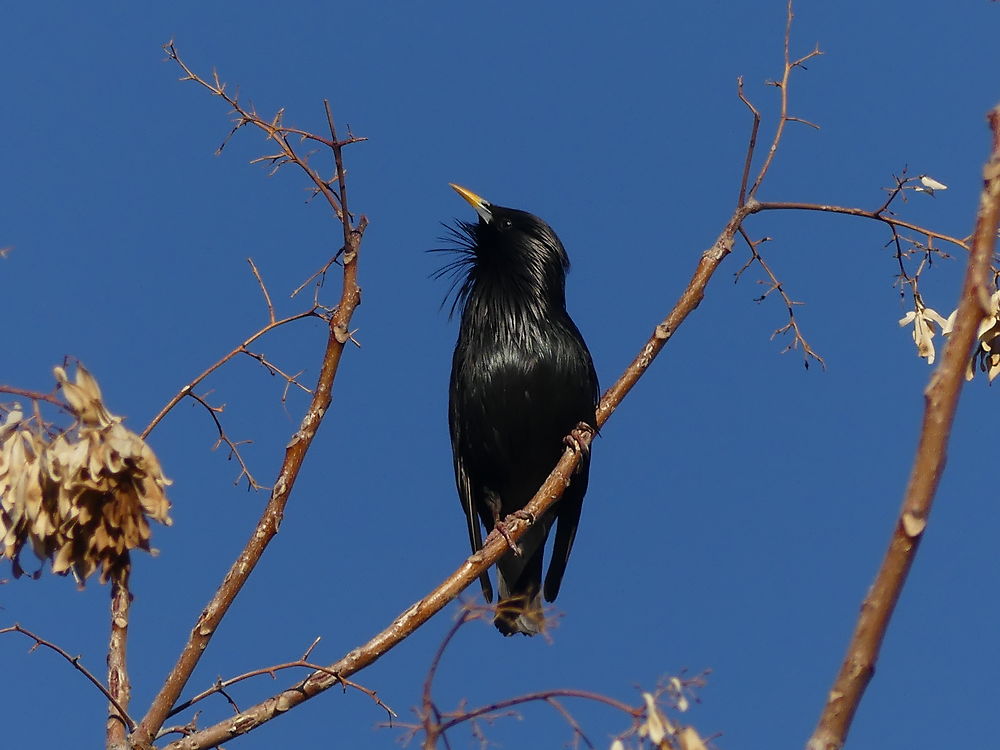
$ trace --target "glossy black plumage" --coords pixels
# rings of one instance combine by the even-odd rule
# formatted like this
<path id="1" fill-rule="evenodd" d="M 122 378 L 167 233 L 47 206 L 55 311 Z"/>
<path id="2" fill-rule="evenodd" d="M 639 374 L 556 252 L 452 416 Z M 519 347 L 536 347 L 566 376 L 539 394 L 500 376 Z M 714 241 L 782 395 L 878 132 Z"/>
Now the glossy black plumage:
<path id="1" fill-rule="evenodd" d="M 467 519 L 472 551 L 482 548 L 482 526 L 491 531 L 497 521 L 525 506 L 554 467 L 565 447 L 563 440 L 580 422 L 593 425 L 600 388 L 587 345 L 565 309 L 565 276 L 570 263 L 561 242 L 545 222 L 529 213 L 493 205 L 468 190 L 452 185 L 479 213 L 478 223 L 459 221 L 452 230 L 458 257 L 438 273 L 454 275 L 455 309 L 461 309 L 461 325 L 451 373 L 449 419 L 457 487 Z M 544 628 L 540 596 L 552 602 L 558 593 L 575 535 L 588 482 L 590 457 L 585 454 L 562 499 L 519 540 L 521 556 L 509 552 L 498 562 L 499 596 L 495 625 L 505 636 L 518 632 L 533 636 Z M 542 586 L 543 556 L 546 539 L 553 522 L 556 526 L 552 558 Z M 492 601 L 493 590 L 487 573 L 480 579 L 486 600 Z"/>

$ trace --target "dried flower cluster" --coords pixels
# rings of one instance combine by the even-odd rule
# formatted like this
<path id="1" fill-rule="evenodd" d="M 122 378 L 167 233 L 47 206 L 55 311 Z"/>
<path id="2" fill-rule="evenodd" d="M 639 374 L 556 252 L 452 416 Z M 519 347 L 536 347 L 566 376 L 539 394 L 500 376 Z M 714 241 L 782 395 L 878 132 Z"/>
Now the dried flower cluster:
<path id="1" fill-rule="evenodd" d="M 53 571 L 62 575 L 72 570 L 81 583 L 99 569 L 102 583 L 128 569 L 130 550 L 136 547 L 151 551 L 149 517 L 169 526 L 169 503 L 163 491 L 169 483 L 150 447 L 105 408 L 97 382 L 84 367 L 78 364 L 75 382 L 70 382 L 64 369 L 58 366 L 53 371 L 77 423 L 74 427 L 49 438 L 35 420 L 27 420 L 18 408 L 10 412 L 0 428 L 0 555 L 12 560 L 15 576 L 23 573 L 18 557 L 27 542 L 40 559 L 51 561 Z"/>
<path id="2" fill-rule="evenodd" d="M 986 373 L 991 383 L 1000 373 L 1000 291 L 995 291 L 990 298 L 990 309 L 980 323 L 977 332 L 977 342 L 966 371 L 966 380 L 972 380 L 977 369 Z M 935 357 L 935 348 L 932 340 L 937 326 L 943 335 L 948 335 L 952 332 L 957 312 L 953 311 L 948 318 L 944 318 L 932 309 L 924 306 L 918 295 L 915 311 L 910 311 L 899 322 L 900 326 L 914 325 L 912 334 L 918 350 L 918 356 L 926 358 L 929 364 L 933 364 Z"/>
<path id="3" fill-rule="evenodd" d="M 671 721 L 660 708 L 657 702 L 657 696 L 649 692 L 642 693 L 646 706 L 645 720 L 638 727 L 637 733 L 640 747 L 644 746 L 644 741 L 648 740 L 650 746 L 659 750 L 707 750 L 707 744 L 693 727 L 678 725 Z M 673 676 L 665 689 L 678 711 L 685 712 L 689 705 L 682 682 L 679 678 Z M 616 738 L 610 746 L 610 750 L 626 750 L 626 745 L 621 738 Z"/>
<path id="4" fill-rule="evenodd" d="M 972 380 L 976 367 L 986 373 L 990 382 L 1000 373 L 1000 291 L 993 293 L 990 299 L 990 311 L 982 320 L 977 331 L 977 340 L 972 357 L 966 372 L 966 380 Z M 948 319 L 953 322 L 955 313 Z"/>
<path id="5" fill-rule="evenodd" d="M 946 334 L 950 331 L 950 323 L 933 309 L 925 306 L 919 295 L 915 295 L 915 310 L 908 312 L 899 322 L 899 326 L 913 325 L 912 335 L 918 351 L 918 356 L 927 359 L 928 364 L 934 364 L 936 354 L 933 339 L 936 327 Z"/>

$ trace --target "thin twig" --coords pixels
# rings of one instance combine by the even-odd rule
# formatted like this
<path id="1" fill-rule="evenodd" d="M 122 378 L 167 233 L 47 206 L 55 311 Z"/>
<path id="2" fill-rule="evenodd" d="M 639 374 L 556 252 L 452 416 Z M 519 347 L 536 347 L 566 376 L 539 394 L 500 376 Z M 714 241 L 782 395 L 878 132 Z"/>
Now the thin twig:
<path id="1" fill-rule="evenodd" d="M 111 693 L 81 662 L 81 656 L 72 656 L 66 651 L 57 645 L 44 639 L 16 623 L 11 626 L 0 628 L 0 635 L 13 632 L 21 633 L 34 641 L 36 645 L 32 647 L 32 651 L 40 645 L 50 649 L 60 655 L 78 671 L 105 696 L 116 711 L 122 722 L 126 724 L 130 730 L 137 726 L 124 708 Z"/>
<path id="2" fill-rule="evenodd" d="M 244 349 L 242 353 L 257 361 L 263 366 L 273 375 L 280 375 L 286 382 L 285 393 L 282 398 L 282 402 L 285 402 L 289 386 L 294 386 L 306 394 L 311 395 L 311 390 L 296 379 L 302 374 L 302 371 L 292 375 L 288 374 L 268 360 L 264 355 Z"/>
<path id="3" fill-rule="evenodd" d="M 792 332 L 792 341 L 781 351 L 784 353 L 801 347 L 804 365 L 808 370 L 810 357 L 816 361 L 822 369 L 826 369 L 825 361 L 810 345 L 803 335 L 794 312 L 794 306 L 802 304 L 791 299 L 769 265 L 762 256 L 757 248 L 763 240 L 752 241 L 744 229 L 740 227 L 739 232 L 751 251 L 751 259 L 747 263 L 755 262 L 762 268 L 769 278 L 768 288 L 756 301 L 762 301 L 772 293 L 776 291 L 782 299 L 786 307 L 788 318 L 788 323 L 772 332 L 772 339 L 789 332 Z M 741 271 L 745 270 L 746 266 Z"/>
<path id="4" fill-rule="evenodd" d="M 790 75 L 795 68 L 802 67 L 805 62 L 812 58 L 823 54 L 817 47 L 811 52 L 800 58 L 793 61 L 790 57 L 790 47 L 792 22 L 794 17 L 792 0 L 787 0 L 786 25 L 784 40 L 784 65 L 782 79 L 774 84 L 780 89 L 780 114 L 778 118 L 774 136 L 766 158 L 747 196 L 748 200 L 754 199 L 775 157 L 784 132 L 785 125 L 794 119 L 788 116 L 788 95 Z"/>
<path id="5" fill-rule="evenodd" d="M 276 322 L 275 311 L 267 288 L 257 267 L 252 258 L 246 258 L 263 294 L 268 313 L 269 324 L 273 324 Z"/>
<path id="6" fill-rule="evenodd" d="M 335 255 L 331 258 L 318 270 L 311 275 L 296 288 L 290 295 L 291 299 L 295 297 L 315 279 L 320 278 L 317 286 L 322 286 L 325 280 L 325 275 L 331 266 L 335 264 L 343 251 L 343 248 L 340 248 Z"/>
<path id="7" fill-rule="evenodd" d="M 578 747 L 578 739 L 581 739 L 590 748 L 594 750 L 595 746 L 585 734 L 573 715 L 559 702 L 555 698 L 551 697 L 545 701 L 550 705 L 558 712 L 559 712 L 570 726 L 574 733 L 573 747 Z"/>
<path id="8" fill-rule="evenodd" d="M 277 676 L 277 672 L 288 669 L 301 668 L 317 671 L 326 672 L 337 678 L 337 682 L 346 688 L 351 688 L 363 693 L 369 697 L 393 719 L 397 717 L 397 713 L 383 701 L 374 690 L 347 679 L 339 677 L 322 666 L 304 659 L 293 661 L 253 670 L 225 680 L 219 679 L 211 687 L 180 703 L 170 711 L 167 718 L 174 716 L 186 710 L 195 704 L 214 694 L 224 693 L 225 688 L 237 683 L 258 676 L 267 675 L 275 680 Z M 231 698 L 227 698 L 232 705 L 236 706 Z M 313 646 L 320 640 L 316 639 Z"/>
<path id="9" fill-rule="evenodd" d="M 239 450 L 240 445 L 250 444 L 249 440 L 235 442 L 228 437 L 217 414 L 222 411 L 223 407 L 213 407 L 201 396 L 189 391 L 186 395 L 204 407 L 212 419 L 217 429 L 218 437 L 213 450 L 223 443 L 229 448 L 229 460 L 235 457 L 240 467 L 241 471 L 232 484 L 237 484 L 245 477 L 248 483 L 248 489 L 257 490 L 266 488 L 259 484 L 249 469 Z"/>
<path id="10" fill-rule="evenodd" d="M 0 385 L 0 393 L 5 393 L 29 399 L 34 402 L 44 402 L 55 406 L 67 413 L 73 414 L 72 408 L 53 394 L 48 394 L 24 389 L 12 386 Z"/>
<path id="11" fill-rule="evenodd" d="M 441 715 L 432 698 L 432 685 L 445 650 L 459 630 L 470 621 L 479 617 L 479 613 L 464 606 L 458 617 L 441 642 L 432 660 L 423 684 L 422 697 L 421 723 L 425 731 L 425 747 L 434 747 L 438 738 L 442 733 L 440 722 Z"/>
<path id="12" fill-rule="evenodd" d="M 472 719 L 527 703 L 542 701 L 546 702 L 553 698 L 577 698 L 606 705 L 625 713 L 634 718 L 642 715 L 645 710 L 645 705 L 633 706 L 605 695 L 589 691 L 568 689 L 557 689 L 530 693 L 475 708 L 453 716 L 443 723 L 441 727 L 442 733 L 461 723 L 468 721 Z"/>
<path id="13" fill-rule="evenodd" d="M 737 207 L 743 206 L 746 201 L 746 190 L 753 159 L 761 118 L 759 110 L 750 102 L 743 92 L 743 77 L 739 76 L 737 83 L 737 91 L 739 99 L 745 104 L 752 114 L 753 120 L 740 185 Z"/>
<path id="14" fill-rule="evenodd" d="M 313 309 L 278 320 L 265 326 L 257 331 L 206 369 L 183 387 L 166 403 L 141 433 L 141 437 L 145 439 L 166 415 L 179 403 L 200 383 L 211 374 L 235 357 L 244 352 L 249 345 L 271 331 L 282 326 L 302 319 L 320 316 L 314 307 Z"/>
<path id="15" fill-rule="evenodd" d="M 800 210 L 835 213 L 865 218 L 882 222 L 890 226 L 899 227 L 915 231 L 930 238 L 938 239 L 966 250 L 970 249 L 967 239 L 961 239 L 932 230 L 913 223 L 890 216 L 884 215 L 881 210 L 873 211 L 865 209 L 825 204 L 820 204 L 800 202 L 782 202 L 768 201 L 756 203 L 753 213 L 774 210 Z"/>

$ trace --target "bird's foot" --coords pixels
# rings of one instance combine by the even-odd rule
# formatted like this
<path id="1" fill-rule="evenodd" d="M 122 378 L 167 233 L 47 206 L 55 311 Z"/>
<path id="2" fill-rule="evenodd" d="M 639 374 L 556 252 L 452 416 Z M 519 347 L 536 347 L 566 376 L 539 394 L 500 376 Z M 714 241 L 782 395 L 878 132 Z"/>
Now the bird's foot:
<path id="1" fill-rule="evenodd" d="M 584 457 L 588 456 L 590 451 L 590 443 L 595 432 L 594 428 L 582 421 L 576 425 L 564 439 L 563 442 L 575 452 L 583 454 Z"/>
<path id="2" fill-rule="evenodd" d="M 530 524 L 535 524 L 535 515 L 523 509 L 521 509 L 513 512 L 509 517 L 512 518 L 526 521 Z"/>
<path id="3" fill-rule="evenodd" d="M 520 546 L 516 543 L 510 535 L 509 529 L 505 521 L 497 520 L 493 529 L 488 535 L 484 544 L 489 542 L 497 535 L 502 536 L 516 557 L 520 557 L 522 553 Z"/>

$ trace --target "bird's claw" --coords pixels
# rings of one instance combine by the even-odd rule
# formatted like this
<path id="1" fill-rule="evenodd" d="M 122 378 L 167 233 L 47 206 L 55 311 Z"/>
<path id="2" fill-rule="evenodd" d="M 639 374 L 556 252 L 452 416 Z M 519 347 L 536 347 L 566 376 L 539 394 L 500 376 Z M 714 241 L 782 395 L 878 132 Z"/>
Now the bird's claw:
<path id="1" fill-rule="evenodd" d="M 581 420 L 562 441 L 575 452 L 580 453 L 585 457 L 589 455 L 590 449 L 590 441 L 595 433 L 594 428 Z"/>
<path id="2" fill-rule="evenodd" d="M 523 509 L 520 509 L 513 512 L 510 517 L 520 520 L 524 520 L 530 524 L 535 524 L 535 515 Z"/>
<path id="3" fill-rule="evenodd" d="M 492 538 L 496 535 L 502 536 L 507 543 L 514 555 L 518 557 L 522 556 L 522 551 L 520 547 L 513 539 L 510 535 L 506 522 L 498 520 L 495 524 L 494 529 L 487 535 L 486 543 L 490 542 Z"/>

